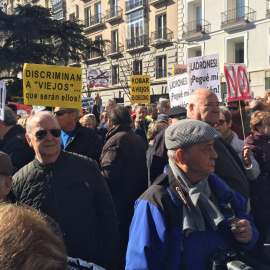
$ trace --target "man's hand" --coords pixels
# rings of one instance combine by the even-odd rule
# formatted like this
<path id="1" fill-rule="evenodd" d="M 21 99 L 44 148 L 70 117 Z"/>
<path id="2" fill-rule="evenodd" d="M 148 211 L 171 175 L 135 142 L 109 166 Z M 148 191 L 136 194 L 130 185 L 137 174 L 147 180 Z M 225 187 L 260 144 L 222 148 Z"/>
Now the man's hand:
<path id="1" fill-rule="evenodd" d="M 233 233 L 236 240 L 242 243 L 248 243 L 252 238 L 252 229 L 250 224 L 248 220 L 243 219 L 241 220 L 237 220 L 237 228 Z"/>
<path id="2" fill-rule="evenodd" d="M 100 97 L 98 91 L 95 95 L 94 101 L 95 99 L 95 105 L 98 105 Z"/>
<path id="3" fill-rule="evenodd" d="M 251 154 L 251 150 L 250 150 L 249 146 L 244 146 L 243 149 L 243 159 L 245 166 L 250 166 L 251 162 L 250 158 Z"/>

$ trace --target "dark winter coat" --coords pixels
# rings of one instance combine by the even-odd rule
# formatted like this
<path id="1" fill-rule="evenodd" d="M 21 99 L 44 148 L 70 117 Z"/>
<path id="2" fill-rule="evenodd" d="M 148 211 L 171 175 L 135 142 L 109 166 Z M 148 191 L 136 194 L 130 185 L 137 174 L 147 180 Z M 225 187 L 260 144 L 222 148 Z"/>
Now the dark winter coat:
<path id="1" fill-rule="evenodd" d="M 250 147 L 254 157 L 258 163 L 260 167 L 261 172 L 259 176 L 256 180 L 250 181 L 251 189 L 251 207 L 254 214 L 263 216 L 267 219 L 267 216 L 270 222 L 270 161 L 270 136 L 268 136 L 258 132 L 256 132 L 245 139 Z"/>
<path id="2" fill-rule="evenodd" d="M 60 155 L 54 163 L 48 164 L 41 163 L 36 159 L 20 170 L 14 177 L 12 189 L 18 201 L 33 207 L 37 209 L 56 220 L 62 230 L 63 236 L 69 256 L 86 260 L 97 264 L 109 269 L 118 269 L 119 245 L 119 238 L 116 218 L 114 204 L 106 183 L 99 170 L 95 162 L 86 157 L 72 153 L 61 151 Z"/>
<path id="3" fill-rule="evenodd" d="M 73 152 L 82 155 L 89 157 L 97 161 L 99 161 L 100 156 L 102 149 L 102 144 L 98 136 L 95 132 L 94 130 L 84 127 L 78 122 L 76 125 L 75 132 L 73 136 L 69 138 L 69 139 L 64 149 L 65 150 L 69 152 Z"/>
<path id="4" fill-rule="evenodd" d="M 2 141 L 0 141 L 0 151 L 4 152 L 10 156 L 12 163 L 15 172 L 20 169 L 34 159 L 35 155 L 34 150 L 31 148 L 26 140 L 25 135 L 25 130 L 19 125 L 14 125 L 5 135 Z"/>
<path id="5" fill-rule="evenodd" d="M 102 174 L 104 177 L 108 185 L 115 203 L 118 219 L 121 225 L 129 225 L 133 215 L 135 200 L 148 188 L 146 158 L 146 148 L 142 139 L 134 133 L 129 125 L 121 125 L 110 130 L 106 137 L 106 142 L 102 152 L 100 161 Z"/>

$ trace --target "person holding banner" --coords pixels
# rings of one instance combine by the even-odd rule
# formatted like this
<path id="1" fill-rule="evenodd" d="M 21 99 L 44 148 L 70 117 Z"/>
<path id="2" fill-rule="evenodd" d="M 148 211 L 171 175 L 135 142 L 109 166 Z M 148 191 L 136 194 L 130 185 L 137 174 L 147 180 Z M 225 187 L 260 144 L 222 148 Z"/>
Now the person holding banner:
<path id="1" fill-rule="evenodd" d="M 251 201 L 251 213 L 254 217 L 254 222 L 260 234 L 259 239 L 254 250 L 249 254 L 255 258 L 260 260 L 270 265 L 270 257 L 265 255 L 264 251 L 264 246 L 270 227 L 270 142 L 270 113 L 268 112 L 257 111 L 252 115 L 250 125 L 252 133 L 246 140 L 255 158 L 259 164 L 260 168 L 260 173 L 259 177 L 255 180 L 250 182 L 251 187 L 250 191 Z"/>
<path id="2" fill-rule="evenodd" d="M 239 157 L 231 145 L 227 142 L 221 137 L 218 137 L 214 143 L 214 148 L 218 155 L 215 166 L 215 173 L 232 189 L 236 191 L 243 197 L 248 201 L 249 197 L 249 187 L 248 182 L 243 164 Z M 208 89 L 202 88 L 194 91 L 190 94 L 187 115 L 188 119 L 200 120 L 208 124 L 213 127 L 218 123 L 219 119 L 220 111 L 219 107 L 220 103 L 216 94 Z"/>

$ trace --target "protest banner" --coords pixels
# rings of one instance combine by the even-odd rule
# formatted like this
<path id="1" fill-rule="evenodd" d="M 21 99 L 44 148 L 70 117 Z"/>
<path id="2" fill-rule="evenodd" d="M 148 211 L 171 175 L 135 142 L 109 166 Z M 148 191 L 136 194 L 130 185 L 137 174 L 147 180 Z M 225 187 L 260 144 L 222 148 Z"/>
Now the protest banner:
<path id="1" fill-rule="evenodd" d="M 33 109 L 35 113 L 45 110 L 46 110 L 46 107 L 44 106 L 34 106 L 33 104 Z"/>
<path id="2" fill-rule="evenodd" d="M 226 79 L 227 85 L 228 98 L 228 102 L 230 102 L 242 100 L 248 100 L 252 98 L 252 94 L 250 85 L 245 64 L 225 64 L 224 67 L 224 75 Z"/>
<path id="3" fill-rule="evenodd" d="M 220 75 L 218 56 L 217 53 L 216 55 L 200 56 L 201 57 L 188 58 L 188 71 L 190 90 L 191 92 L 199 88 L 206 88 L 214 92 L 217 96 L 220 101 L 221 101 Z"/>
<path id="4" fill-rule="evenodd" d="M 129 77 L 131 77 L 130 84 L 130 99 L 132 104 L 137 103 L 150 103 L 150 75 L 133 75 Z"/>
<path id="5" fill-rule="evenodd" d="M 4 111 L 5 107 L 6 93 L 6 86 L 4 82 L 0 81 L 0 120 L 3 120 L 4 122 Z"/>
<path id="6" fill-rule="evenodd" d="M 28 105 L 45 106 L 55 107 L 74 108 L 80 108 L 81 106 L 82 73 L 82 69 L 80 68 L 57 66 L 45 65 L 29 64 L 25 63 L 23 70 L 23 84 L 24 100 L 24 104 Z"/>
<path id="7" fill-rule="evenodd" d="M 82 98 L 82 103 L 81 105 L 82 109 L 93 108 L 94 104 L 94 100 L 93 97 L 88 97 L 86 98 Z"/>
<path id="8" fill-rule="evenodd" d="M 91 86 L 101 87 L 105 87 L 107 88 L 109 87 L 110 73 L 109 71 L 96 69 L 89 69 L 91 68 L 87 69 L 87 84 Z"/>
<path id="9" fill-rule="evenodd" d="M 17 106 L 17 110 L 23 110 L 27 112 L 28 114 L 28 116 L 31 112 L 33 108 L 32 106 L 28 106 L 26 105 L 13 102 L 8 102 L 8 104 L 13 104 Z"/>
<path id="10" fill-rule="evenodd" d="M 168 79 L 167 82 L 169 92 L 171 107 L 179 106 L 187 108 L 186 107 L 188 103 L 189 93 L 189 91 L 188 74 L 186 73 Z"/>
<path id="11" fill-rule="evenodd" d="M 172 75 L 173 77 L 187 72 L 187 65 L 177 64 L 173 64 L 172 67 Z"/>

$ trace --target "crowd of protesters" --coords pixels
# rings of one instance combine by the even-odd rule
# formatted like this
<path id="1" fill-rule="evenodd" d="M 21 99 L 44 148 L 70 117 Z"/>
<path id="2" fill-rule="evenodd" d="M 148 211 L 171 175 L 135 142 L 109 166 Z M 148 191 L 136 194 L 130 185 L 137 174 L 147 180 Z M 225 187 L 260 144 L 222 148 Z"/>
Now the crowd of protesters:
<path id="1" fill-rule="evenodd" d="M 78 109 L 56 107 L 49 111 L 34 112 L 28 117 L 18 120 L 15 111 L 5 106 L 4 120 L 0 120 L 0 200 L 0 239 L 0 269 L 60 269 L 105 269 L 109 270 L 154 269 L 182 269 L 203 270 L 211 269 L 211 258 L 220 248 L 236 250 L 256 261 L 270 265 L 270 259 L 263 251 L 270 225 L 270 93 L 266 92 L 264 98 L 258 97 L 251 101 L 240 101 L 221 104 L 216 95 L 208 89 L 196 89 L 190 96 L 187 108 L 178 106 L 171 108 L 169 99 L 162 99 L 156 104 L 134 104 L 122 107 L 111 98 L 101 112 L 99 104 L 100 94 L 95 95 L 95 104 L 91 112 L 81 115 Z"/>

